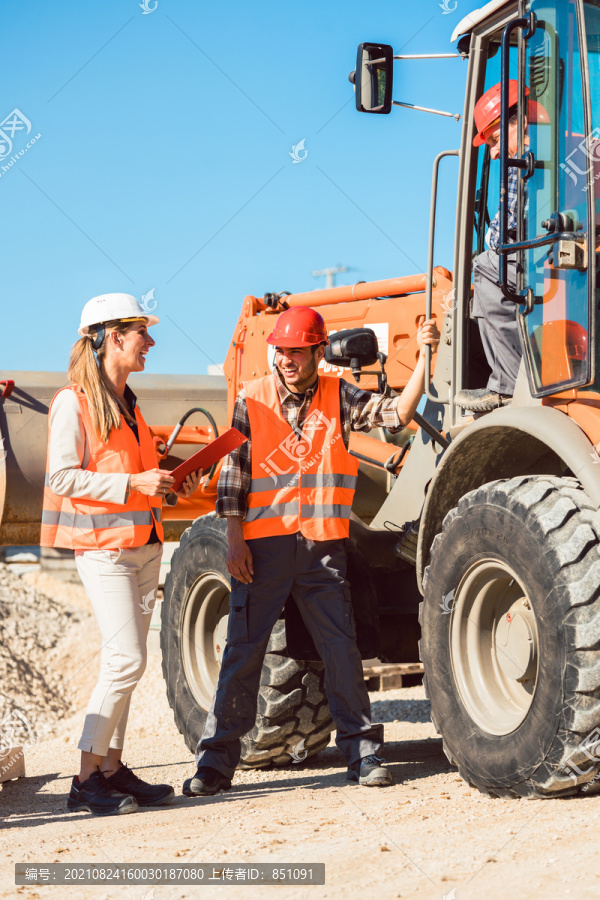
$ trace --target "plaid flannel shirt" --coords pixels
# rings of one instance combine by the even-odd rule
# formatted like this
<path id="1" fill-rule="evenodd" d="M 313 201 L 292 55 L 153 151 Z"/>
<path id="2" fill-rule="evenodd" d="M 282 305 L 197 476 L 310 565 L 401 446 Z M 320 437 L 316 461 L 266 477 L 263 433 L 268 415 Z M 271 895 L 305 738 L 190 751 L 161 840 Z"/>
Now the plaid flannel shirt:
<path id="1" fill-rule="evenodd" d="M 517 227 L 517 182 L 519 170 L 515 167 L 509 167 L 508 194 L 508 229 L 507 242 L 512 242 L 516 241 Z M 487 238 L 490 249 L 497 250 L 499 243 L 500 209 L 499 209 L 489 227 Z"/>
<path id="2" fill-rule="evenodd" d="M 245 394 L 241 389 L 236 398 L 231 424 L 249 439 L 225 458 L 218 484 L 216 511 L 218 516 L 246 516 L 247 498 L 251 480 L 251 436 Z M 363 390 L 340 378 L 340 415 L 343 440 L 347 449 L 351 431 L 368 431 L 381 425 L 393 434 L 403 429 L 396 411 L 396 397 L 387 398 L 379 394 Z M 300 433 L 318 383 L 303 394 L 295 394 L 289 391 L 279 373 L 276 369 L 273 376 L 276 380 L 277 389 L 283 415 L 294 432 Z"/>

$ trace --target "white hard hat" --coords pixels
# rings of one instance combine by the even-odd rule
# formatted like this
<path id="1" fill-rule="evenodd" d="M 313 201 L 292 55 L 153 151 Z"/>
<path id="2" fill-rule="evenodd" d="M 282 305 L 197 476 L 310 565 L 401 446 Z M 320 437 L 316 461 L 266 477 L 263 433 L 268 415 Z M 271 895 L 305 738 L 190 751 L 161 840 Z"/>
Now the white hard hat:
<path id="1" fill-rule="evenodd" d="M 82 311 L 80 325 L 78 333 L 83 336 L 89 333 L 90 327 L 99 324 L 114 320 L 121 320 L 145 318 L 148 326 L 156 324 L 160 321 L 157 316 L 149 314 L 141 305 L 134 296 L 124 293 L 106 293 L 93 298 L 86 303 Z"/>

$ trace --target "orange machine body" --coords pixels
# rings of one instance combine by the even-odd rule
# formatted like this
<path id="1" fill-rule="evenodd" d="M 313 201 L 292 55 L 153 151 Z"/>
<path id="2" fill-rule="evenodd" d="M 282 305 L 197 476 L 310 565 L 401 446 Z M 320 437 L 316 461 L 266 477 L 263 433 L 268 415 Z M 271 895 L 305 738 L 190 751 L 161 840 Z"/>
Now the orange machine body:
<path id="1" fill-rule="evenodd" d="M 426 275 L 415 275 L 406 277 L 332 288 L 290 295 L 283 298 L 289 306 L 308 306 L 317 309 L 326 322 L 328 334 L 348 328 L 369 327 L 376 332 L 380 348 L 388 357 L 386 367 L 389 386 L 400 391 L 406 384 L 414 369 L 419 352 L 415 336 L 425 311 Z M 244 300 L 241 314 L 238 320 L 224 366 L 228 387 L 228 415 L 232 414 L 234 401 L 241 383 L 268 374 L 272 369 L 274 354 L 266 341 L 282 309 L 273 310 L 267 307 L 262 299 L 249 295 Z M 448 270 L 439 267 L 434 269 L 433 316 L 440 326 L 444 316 L 444 301 L 452 290 L 452 276 Z M 356 381 L 350 370 L 323 362 L 319 372 L 343 378 L 367 390 L 377 390 L 377 376 L 374 369 Z"/>
<path id="2" fill-rule="evenodd" d="M 387 356 L 386 370 L 390 387 L 399 391 L 404 388 L 414 369 L 419 352 L 416 340 L 417 331 L 425 311 L 426 275 L 416 275 L 287 295 L 283 299 L 288 307 L 305 306 L 317 309 L 325 321 L 329 334 L 346 328 L 369 327 L 375 331 L 381 349 Z M 268 374 L 274 365 L 274 352 L 267 342 L 282 308 L 270 309 L 262 298 L 246 295 L 223 368 L 228 388 L 228 418 L 230 422 L 236 396 L 242 384 Z M 555 406 L 577 421 L 594 444 L 600 443 L 600 395 L 587 391 L 566 391 L 544 399 L 542 403 Z M 220 464 L 212 478 L 205 480 L 190 500 L 182 500 L 174 507 L 163 506 L 163 519 L 168 520 L 191 520 L 215 510 Z M 440 328 L 453 290 L 452 273 L 440 266 L 433 270 L 432 314 Z M 350 448 L 359 453 L 367 466 L 369 458 L 380 463 L 392 456 L 395 448 L 368 434 L 352 433 Z M 367 390 L 377 390 L 377 374 L 374 368 L 363 374 L 358 383 L 349 369 L 322 362 L 320 373 L 343 378 Z M 179 444 L 192 444 L 191 451 L 213 439 L 212 428 L 184 427 L 178 436 L 172 452 L 176 452 Z M 549 319 L 558 312 L 562 301 L 560 286 L 551 270 L 547 275 L 546 296 Z M 545 366 L 569 366 L 574 363 L 558 354 L 549 354 Z M 157 440 L 166 441 L 173 428 L 152 426 L 151 430 Z M 228 423 L 219 423 L 219 434 L 228 427 Z M 161 467 L 170 468 L 164 461 Z M 556 327 L 552 322 L 549 332 Z"/>
<path id="3" fill-rule="evenodd" d="M 390 387 L 401 391 L 413 372 L 419 353 L 416 336 L 425 312 L 426 275 L 416 275 L 287 295 L 283 298 L 289 307 L 305 306 L 317 309 L 325 321 L 328 333 L 355 327 L 371 327 L 377 335 L 380 348 L 387 356 L 386 370 Z M 270 309 L 261 298 L 249 295 L 244 298 L 241 314 L 236 324 L 224 366 L 228 392 L 228 423 L 219 423 L 219 433 L 226 429 L 231 419 L 236 396 L 242 384 L 268 374 L 273 369 L 274 353 L 267 340 L 282 309 Z M 205 479 L 190 500 L 180 500 L 175 507 L 163 506 L 163 520 L 191 520 L 215 510 L 220 464 L 210 481 Z M 432 315 L 440 328 L 452 291 L 452 274 L 446 269 L 438 266 L 434 271 Z M 396 448 L 366 434 L 352 433 L 350 447 L 365 457 L 381 462 L 391 457 Z M 186 456 L 214 438 L 211 429 L 200 427 L 183 427 L 170 452 L 175 455 L 180 444 L 192 445 Z M 320 373 L 343 378 L 367 390 L 377 390 L 377 374 L 374 368 L 363 374 L 358 383 L 348 369 L 322 362 Z M 173 427 L 152 426 L 151 431 L 158 445 L 168 439 Z M 173 468 L 169 458 L 160 463 L 162 468 Z"/>

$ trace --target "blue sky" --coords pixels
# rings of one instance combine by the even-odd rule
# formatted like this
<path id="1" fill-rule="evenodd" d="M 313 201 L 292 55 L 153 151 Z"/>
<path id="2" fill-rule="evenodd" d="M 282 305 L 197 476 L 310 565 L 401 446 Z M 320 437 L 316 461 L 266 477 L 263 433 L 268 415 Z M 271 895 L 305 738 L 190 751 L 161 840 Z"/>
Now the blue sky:
<path id="1" fill-rule="evenodd" d="M 325 285 L 311 270 L 341 264 L 351 267 L 338 284 L 412 274 L 425 269 L 432 162 L 438 151 L 459 147 L 461 125 L 452 119 L 396 108 L 389 117 L 357 114 L 347 72 L 354 68 L 357 43 L 367 40 L 391 43 L 396 53 L 451 52 L 450 36 L 458 20 L 482 3 L 448 0 L 446 15 L 437 0 L 386 2 L 277 2 L 213 4 L 194 0 L 159 0 L 153 12 L 144 14 L 137 0 L 45 3 L 25 0 L 1 5 L 0 27 L 3 38 L 3 120 L 16 108 L 31 122 L 31 133 L 15 132 L 11 154 L 0 160 L 2 283 L 0 370 L 65 370 L 83 304 L 94 294 L 123 290 L 139 297 L 153 289 L 160 324 L 152 330 L 157 343 L 149 357 L 147 372 L 206 373 L 208 364 L 223 362 L 245 295 L 284 290 L 305 291 Z M 394 99 L 462 113 L 467 62 L 456 60 L 395 62 Z M 435 262 L 452 268 L 457 161 L 443 162 Z M 294 165 L 289 152 L 304 138 L 307 156 Z M 15 156 L 35 135 L 41 135 L 22 156 Z"/>

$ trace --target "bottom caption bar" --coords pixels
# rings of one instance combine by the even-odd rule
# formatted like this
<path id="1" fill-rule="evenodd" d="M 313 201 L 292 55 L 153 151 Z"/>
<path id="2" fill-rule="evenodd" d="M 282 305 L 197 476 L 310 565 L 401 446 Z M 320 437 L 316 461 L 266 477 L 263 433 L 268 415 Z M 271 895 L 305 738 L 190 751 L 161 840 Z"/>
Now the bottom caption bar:
<path id="1" fill-rule="evenodd" d="M 112 884 L 126 885 L 197 884 L 288 884 L 325 885 L 325 863 L 303 864 L 270 864 L 266 863 L 246 864 L 184 864 L 180 863 L 168 864 L 147 863 L 98 865 L 91 863 L 67 864 L 15 863 L 15 885 L 38 884 L 77 885 Z"/>

